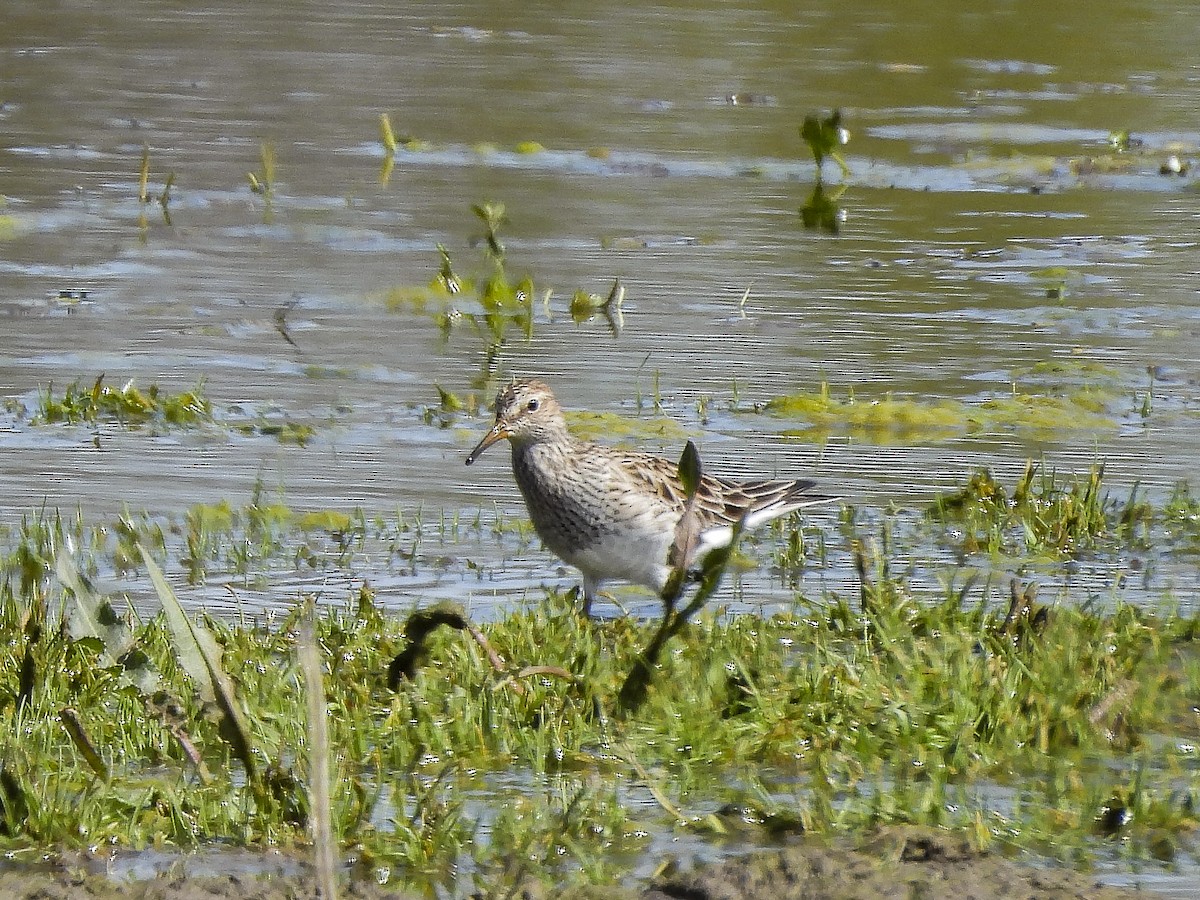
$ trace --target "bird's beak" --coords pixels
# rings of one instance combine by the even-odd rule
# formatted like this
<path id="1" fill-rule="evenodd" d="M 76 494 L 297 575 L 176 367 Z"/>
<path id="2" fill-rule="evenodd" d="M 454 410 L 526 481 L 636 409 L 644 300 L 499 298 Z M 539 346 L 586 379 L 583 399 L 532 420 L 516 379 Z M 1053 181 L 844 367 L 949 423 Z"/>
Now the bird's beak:
<path id="1" fill-rule="evenodd" d="M 470 465 L 487 449 L 494 444 L 510 436 L 509 431 L 502 423 L 497 422 L 487 433 L 466 458 L 466 465 Z"/>

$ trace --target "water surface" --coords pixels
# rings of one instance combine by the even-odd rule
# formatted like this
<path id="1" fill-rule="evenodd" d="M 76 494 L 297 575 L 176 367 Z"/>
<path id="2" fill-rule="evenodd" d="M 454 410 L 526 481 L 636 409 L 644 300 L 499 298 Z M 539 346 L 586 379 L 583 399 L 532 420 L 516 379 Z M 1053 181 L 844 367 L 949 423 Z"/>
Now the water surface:
<path id="1" fill-rule="evenodd" d="M 0 42 L 4 76 L 0 110 L 0 317 L 0 395 L 14 400 L 0 425 L 0 520 L 13 525 L 33 509 L 81 509 L 88 522 L 112 521 L 124 508 L 177 522 L 194 503 L 246 503 L 259 480 L 292 507 L 510 520 L 524 515 L 502 451 L 465 470 L 462 458 L 486 424 L 482 417 L 427 423 L 439 386 L 484 402 L 510 374 L 547 376 L 569 408 L 671 416 L 699 441 L 707 469 L 725 474 L 806 474 L 861 508 L 915 508 L 985 465 L 1010 484 L 1031 457 L 1067 474 L 1103 461 L 1113 494 L 1125 497 L 1135 483 L 1160 503 L 1178 481 L 1194 478 L 1197 453 L 1197 194 L 1195 177 L 1158 174 L 1169 155 L 1196 163 L 1199 78 L 1189 4 L 1100 2 L 1087 8 L 1010 0 L 973 12 L 952 4 L 759 3 L 744 4 L 427 3 L 385 4 L 87 2 L 10 4 Z M 1026 387 L 1037 363 L 1099 364 L 1127 401 L 1104 430 L 1002 428 L 950 435 L 791 437 L 802 424 L 751 413 L 771 397 L 828 385 L 839 396 L 980 402 Z M 277 569 L 278 582 L 241 598 L 253 606 L 289 605 L 302 587 L 338 598 L 355 578 L 370 577 L 398 610 L 442 597 L 468 599 L 478 612 L 574 578 L 530 540 L 442 534 L 416 574 L 366 556 L 335 576 Z M 39 389 L 100 376 L 182 391 L 202 382 L 223 423 L 295 420 L 318 429 L 306 447 L 223 428 L 168 432 L 29 424 Z M 530 338 L 513 328 L 495 345 L 465 323 L 444 332 L 435 313 L 476 312 L 470 301 L 425 311 L 395 298 L 434 278 L 441 243 L 463 271 L 484 271 L 471 204 L 504 202 L 509 269 L 554 292 L 537 310 Z M 805 115 L 838 107 L 851 131 L 847 178 L 824 166 L 846 218 L 837 235 L 804 229 L 798 212 L 813 192 L 815 167 L 796 130 Z M 618 276 L 628 291 L 622 330 L 570 317 L 569 299 L 578 288 L 603 295 Z M 809 594 L 854 581 L 833 511 L 813 517 L 831 543 L 830 566 L 800 584 Z M 792 596 L 765 565 L 744 575 L 733 600 L 751 606 Z M 169 213 L 136 200 L 142 146 L 150 148 L 152 193 L 174 172 Z M 1171 565 L 1135 599 L 1196 591 L 1194 564 Z M 400 152 L 386 181 L 377 120 L 382 112 L 422 149 Z M 275 148 L 277 181 L 270 207 L 247 187 L 265 141 Z M 1133 132 L 1136 148 L 1120 157 L 1108 141 L 1120 129 Z M 1113 559 L 1090 591 L 1118 581 L 1126 561 Z M 217 579 L 192 600 L 229 604 Z M 1154 411 L 1138 413 L 1154 369 Z M 660 448 L 674 456 L 683 442 L 673 434 Z M 293 345 L 275 327 L 282 308 Z"/>

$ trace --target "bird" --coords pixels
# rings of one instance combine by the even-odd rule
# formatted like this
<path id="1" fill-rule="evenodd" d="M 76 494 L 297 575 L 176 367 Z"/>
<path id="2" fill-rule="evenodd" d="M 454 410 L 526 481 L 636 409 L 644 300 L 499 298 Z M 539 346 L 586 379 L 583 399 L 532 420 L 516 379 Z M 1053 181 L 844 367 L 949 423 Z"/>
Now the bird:
<path id="1" fill-rule="evenodd" d="M 613 579 L 642 585 L 661 595 L 671 575 L 677 527 L 688 508 L 688 496 L 675 462 L 637 450 L 593 443 L 570 433 L 562 408 L 547 383 L 533 378 L 513 381 L 499 392 L 494 405 L 494 424 L 465 459 L 469 467 L 491 446 L 507 439 L 511 446 L 512 471 L 537 534 L 548 549 L 582 574 L 583 614 L 587 616 L 602 584 Z M 748 530 L 799 509 L 827 502 L 834 498 L 806 496 L 816 483 L 806 479 L 737 481 L 702 474 L 690 514 L 700 535 L 689 560 L 701 560 L 711 550 L 731 544 L 736 522 Z"/>

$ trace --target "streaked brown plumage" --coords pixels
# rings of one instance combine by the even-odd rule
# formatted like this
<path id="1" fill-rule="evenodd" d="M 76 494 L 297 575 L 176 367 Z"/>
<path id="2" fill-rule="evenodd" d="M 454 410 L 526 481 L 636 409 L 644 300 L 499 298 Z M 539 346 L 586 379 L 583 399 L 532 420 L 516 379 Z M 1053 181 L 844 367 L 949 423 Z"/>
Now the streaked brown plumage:
<path id="1" fill-rule="evenodd" d="M 466 458 L 470 466 L 488 447 L 506 438 L 511 444 L 513 472 L 537 533 L 548 548 L 583 574 L 584 608 L 586 613 L 601 583 L 613 579 L 634 582 L 661 593 L 671 572 L 668 558 L 686 502 L 686 493 L 679 478 L 677 463 L 642 452 L 588 442 L 570 435 L 561 407 L 546 383 L 534 379 L 517 381 L 502 390 L 495 401 L 495 424 Z M 803 496 L 815 483 L 808 480 L 762 480 L 741 482 L 704 475 L 697 493 L 695 511 L 700 531 L 699 544 L 691 558 L 698 560 L 712 548 L 729 545 L 733 524 L 744 517 L 744 527 L 751 528 L 801 508 L 828 501 Z"/>

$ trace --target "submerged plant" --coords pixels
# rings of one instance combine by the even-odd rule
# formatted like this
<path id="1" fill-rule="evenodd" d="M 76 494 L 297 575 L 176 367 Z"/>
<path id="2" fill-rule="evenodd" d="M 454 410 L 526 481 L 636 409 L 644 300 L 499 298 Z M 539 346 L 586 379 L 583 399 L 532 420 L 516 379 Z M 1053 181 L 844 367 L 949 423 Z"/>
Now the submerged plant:
<path id="1" fill-rule="evenodd" d="M 758 409 L 775 417 L 804 419 L 807 427 L 783 432 L 790 437 L 824 440 L 832 433 L 847 433 L 879 443 L 938 439 L 957 434 L 1013 429 L 1041 434 L 1065 431 L 1103 431 L 1115 428 L 1117 421 L 1111 413 L 1124 396 L 1109 384 L 1088 382 L 1081 385 L 1058 379 L 1047 379 L 1041 374 L 1033 392 L 1018 391 L 1015 384 L 1011 392 L 976 402 L 939 398 L 899 397 L 889 394 L 873 399 L 862 398 L 850 387 L 844 399 L 835 396 L 827 382 L 822 381 L 817 391 L 804 391 L 773 397 Z"/>
<path id="2" fill-rule="evenodd" d="M 845 431 L 881 442 L 919 438 L 929 439 L 948 435 L 967 428 L 970 424 L 966 408 L 963 404 L 947 400 L 925 400 L 894 397 L 890 395 L 874 400 L 859 399 L 851 388 L 844 399 L 835 398 L 827 382 L 823 381 L 817 391 L 796 393 L 772 398 L 761 408 L 769 415 L 786 418 L 802 418 L 810 423 L 809 428 L 799 432 L 787 432 L 799 436 L 807 434 L 819 436 L 835 431 Z"/>

